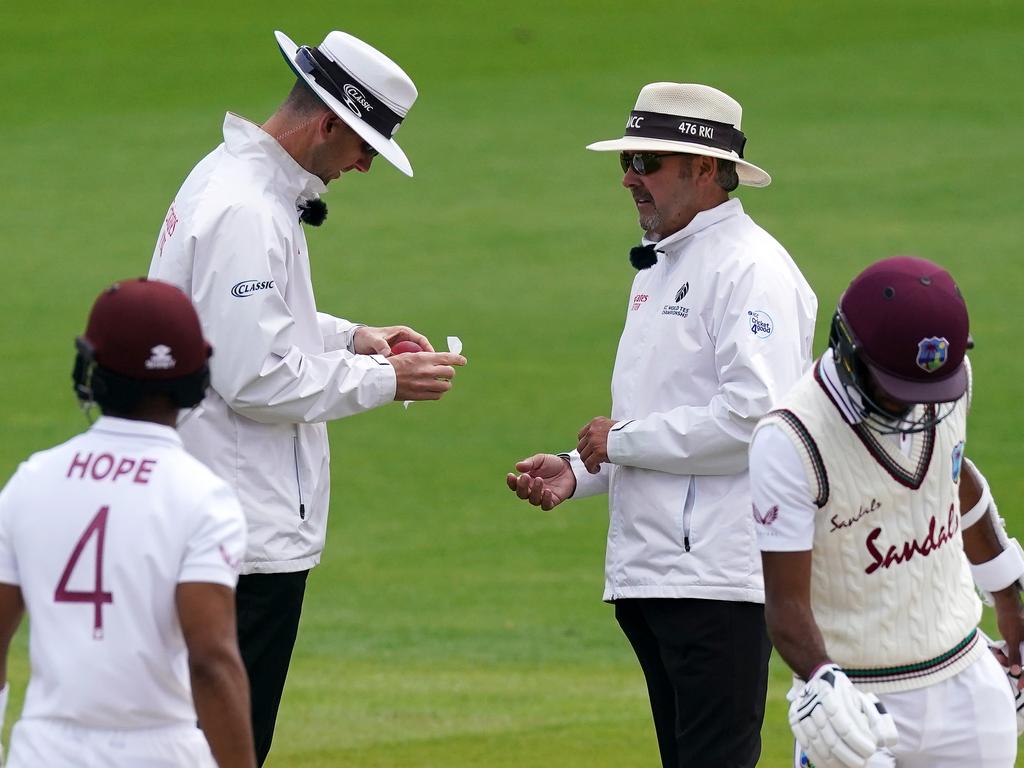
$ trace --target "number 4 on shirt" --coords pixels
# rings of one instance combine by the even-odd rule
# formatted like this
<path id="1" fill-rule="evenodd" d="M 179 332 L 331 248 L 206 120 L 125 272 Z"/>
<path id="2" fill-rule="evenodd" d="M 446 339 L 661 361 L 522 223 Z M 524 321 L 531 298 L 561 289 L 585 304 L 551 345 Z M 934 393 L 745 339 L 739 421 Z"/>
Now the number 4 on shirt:
<path id="1" fill-rule="evenodd" d="M 89 524 L 77 542 L 58 584 L 54 596 L 55 602 L 90 603 L 94 604 L 94 621 L 93 638 L 103 639 L 103 627 L 102 604 L 113 602 L 112 593 L 103 590 L 102 577 L 105 531 L 110 506 L 103 506 Z M 68 590 L 68 583 L 82 553 L 93 533 L 97 536 L 95 567 L 95 586 L 93 591 Z"/>

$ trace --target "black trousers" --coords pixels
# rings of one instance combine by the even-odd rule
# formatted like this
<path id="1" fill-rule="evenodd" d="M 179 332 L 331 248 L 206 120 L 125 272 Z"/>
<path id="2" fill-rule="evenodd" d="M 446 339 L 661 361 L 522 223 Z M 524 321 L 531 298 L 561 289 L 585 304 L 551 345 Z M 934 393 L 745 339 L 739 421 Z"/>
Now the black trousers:
<path id="1" fill-rule="evenodd" d="M 766 628 L 762 604 L 698 599 L 629 599 L 614 602 L 616 618 L 635 651 L 646 678 L 663 768 L 754 768 L 761 752 L 760 731 L 764 714 L 771 647 Z"/>
<path id="2" fill-rule="evenodd" d="M 308 571 L 290 573 L 240 575 L 236 592 L 236 608 L 240 650 L 250 684 L 253 731 L 258 765 L 262 766 L 270 750 L 278 711 L 297 632 Z"/>

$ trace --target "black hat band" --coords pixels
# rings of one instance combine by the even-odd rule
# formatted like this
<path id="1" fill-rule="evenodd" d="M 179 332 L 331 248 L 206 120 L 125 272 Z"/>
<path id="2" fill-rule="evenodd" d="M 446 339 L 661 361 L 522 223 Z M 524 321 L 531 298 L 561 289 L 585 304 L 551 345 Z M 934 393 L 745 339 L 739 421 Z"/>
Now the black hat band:
<path id="1" fill-rule="evenodd" d="M 295 65 L 303 72 L 311 76 L 317 84 L 345 106 L 358 118 L 384 136 L 390 138 L 397 130 L 402 121 L 402 117 L 375 96 L 352 75 L 317 49 L 306 46 L 300 46 L 296 53 Z"/>
<path id="2" fill-rule="evenodd" d="M 661 113 L 641 111 L 632 111 L 628 120 L 625 133 L 628 136 L 697 144 L 735 153 L 742 159 L 746 140 L 743 132 L 729 124 L 720 122 Z"/>

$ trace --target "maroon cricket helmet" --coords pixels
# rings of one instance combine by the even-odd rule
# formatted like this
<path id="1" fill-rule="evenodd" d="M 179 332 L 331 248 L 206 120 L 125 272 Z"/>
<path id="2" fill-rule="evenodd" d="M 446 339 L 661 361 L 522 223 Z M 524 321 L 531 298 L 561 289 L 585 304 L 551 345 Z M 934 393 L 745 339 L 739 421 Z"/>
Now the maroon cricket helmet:
<path id="1" fill-rule="evenodd" d="M 199 319 L 189 298 L 175 286 L 161 281 L 138 278 L 115 283 L 101 293 L 93 305 L 82 340 L 90 349 L 94 362 L 104 369 L 127 378 L 142 381 L 166 381 L 194 374 L 205 366 L 213 348 L 203 338 Z"/>
<path id="2" fill-rule="evenodd" d="M 969 319 L 964 298 L 950 274 L 937 264 L 918 257 L 896 256 L 872 264 L 855 278 L 839 300 L 839 314 L 851 333 L 856 351 L 881 389 L 893 399 L 906 403 L 937 403 L 956 401 L 966 392 L 969 380 L 964 358 L 968 343 Z"/>

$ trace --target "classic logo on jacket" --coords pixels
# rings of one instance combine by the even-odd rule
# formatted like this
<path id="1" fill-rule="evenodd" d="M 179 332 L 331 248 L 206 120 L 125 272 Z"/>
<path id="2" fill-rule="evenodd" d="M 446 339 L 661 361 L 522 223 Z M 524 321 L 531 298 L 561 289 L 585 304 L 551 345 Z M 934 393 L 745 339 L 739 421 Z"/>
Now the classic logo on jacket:
<path id="1" fill-rule="evenodd" d="M 273 288 L 276 283 L 272 280 L 267 281 L 247 280 L 235 284 L 231 289 L 231 294 L 236 297 L 240 298 L 244 298 L 257 292 Z"/>
<path id="2" fill-rule="evenodd" d="M 689 288 L 688 282 L 685 282 L 679 289 L 676 293 L 674 301 L 677 304 L 687 295 Z"/>
<path id="3" fill-rule="evenodd" d="M 921 340 L 918 345 L 917 366 L 930 373 L 936 371 L 944 365 L 947 359 L 949 343 L 945 337 L 929 337 Z"/>
<path id="4" fill-rule="evenodd" d="M 642 293 L 634 295 L 632 302 L 632 310 L 637 311 L 641 305 L 647 301 L 649 297 L 647 294 Z"/>
<path id="5" fill-rule="evenodd" d="M 964 441 L 960 441 L 953 449 L 951 454 L 952 468 L 952 479 L 954 483 L 958 483 L 961 471 L 964 452 Z"/>
<path id="6" fill-rule="evenodd" d="M 768 338 L 772 333 L 774 329 L 773 323 L 771 318 L 766 312 L 759 310 L 747 311 L 749 325 L 751 333 L 760 338 Z"/>
<path id="7" fill-rule="evenodd" d="M 882 527 L 876 527 L 867 536 L 865 545 L 872 561 L 864 570 L 869 575 L 881 568 L 887 569 L 895 565 L 899 565 L 908 561 L 916 555 L 926 557 L 954 538 L 959 529 L 959 516 L 954 504 L 950 504 L 946 525 L 937 527 L 938 523 L 934 515 L 930 518 L 928 531 L 920 542 L 915 538 L 904 542 L 899 546 L 890 544 L 883 555 L 876 544 L 883 531 Z"/>

